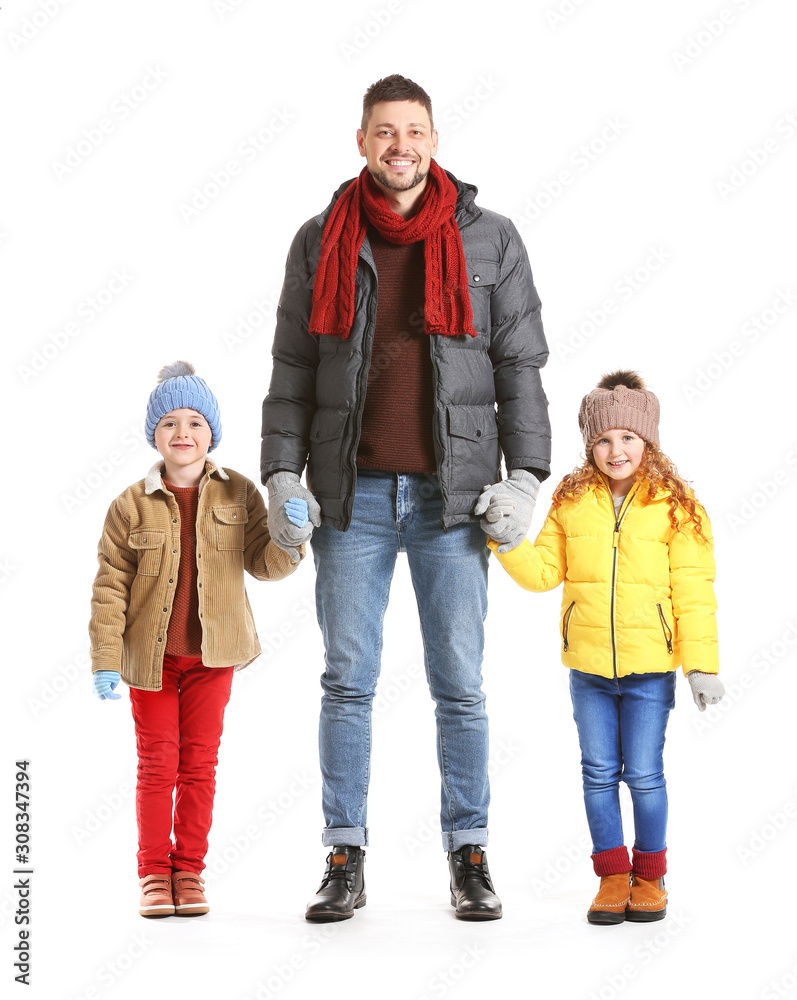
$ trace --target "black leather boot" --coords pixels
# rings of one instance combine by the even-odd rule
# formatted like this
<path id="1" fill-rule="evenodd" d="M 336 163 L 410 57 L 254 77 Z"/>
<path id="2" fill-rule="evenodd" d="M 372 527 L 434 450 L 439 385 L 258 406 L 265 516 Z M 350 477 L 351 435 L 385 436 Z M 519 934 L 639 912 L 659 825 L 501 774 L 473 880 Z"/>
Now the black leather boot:
<path id="1" fill-rule="evenodd" d="M 329 922 L 352 918 L 355 910 L 365 905 L 366 899 L 364 876 L 364 867 L 365 853 L 362 847 L 348 846 L 334 846 L 327 858 L 327 868 L 320 887 L 313 900 L 307 906 L 305 915 L 307 920 L 317 922 Z"/>
<path id="2" fill-rule="evenodd" d="M 502 917 L 502 904 L 494 891 L 484 851 L 477 845 L 467 845 L 454 852 L 449 852 L 448 857 L 451 876 L 451 904 L 456 907 L 456 916 L 462 919 L 477 920 L 496 919 Z"/>

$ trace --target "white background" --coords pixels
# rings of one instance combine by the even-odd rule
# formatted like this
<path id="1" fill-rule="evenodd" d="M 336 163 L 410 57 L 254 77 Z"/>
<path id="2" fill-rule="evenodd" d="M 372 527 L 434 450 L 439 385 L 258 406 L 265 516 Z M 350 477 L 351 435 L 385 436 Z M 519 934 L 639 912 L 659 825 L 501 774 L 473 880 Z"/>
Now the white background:
<path id="1" fill-rule="evenodd" d="M 796 156 L 795 9 L 787 0 L 638 3 L 625 0 L 457 4 L 397 0 L 322 4 L 30 0 L 1 9 L 4 323 L 4 534 L 1 553 L 6 668 L 0 767 L 0 983 L 15 997 L 12 791 L 15 759 L 30 758 L 33 792 L 32 996 L 49 1000 L 183 996 L 200 998 L 522 996 L 655 998 L 704 992 L 733 999 L 797 995 L 792 890 L 797 798 L 794 746 L 794 530 L 797 433 L 793 426 Z M 556 631 L 560 594 L 528 595 L 492 565 L 485 677 L 493 759 L 490 862 L 506 917 L 484 926 L 457 922 L 448 901 L 447 868 L 440 846 L 433 712 L 423 676 L 414 600 L 405 563 L 397 571 L 388 612 L 369 808 L 368 905 L 346 924 L 311 928 L 302 913 L 324 870 L 316 738 L 323 651 L 314 615 L 310 559 L 285 584 L 249 586 L 265 654 L 235 680 L 222 743 L 208 873 L 212 914 L 199 920 L 143 921 L 137 914 L 133 727 L 127 700 L 102 704 L 90 695 L 86 628 L 97 541 L 110 500 L 145 473 L 156 456 L 141 439 L 146 399 L 162 364 L 188 357 L 221 401 L 224 429 L 218 460 L 258 481 L 260 404 L 268 386 L 274 307 L 292 234 L 362 167 L 354 141 L 365 87 L 393 71 L 416 78 L 433 97 L 441 165 L 479 186 L 478 203 L 516 219 L 529 249 L 552 353 L 544 375 L 554 429 L 553 476 L 544 486 L 532 532 L 538 530 L 556 481 L 580 461 L 577 404 L 603 373 L 621 365 L 639 370 L 662 401 L 661 441 L 710 512 L 716 539 L 722 675 L 730 692 L 722 708 L 699 716 L 682 676 L 668 734 L 670 913 L 662 924 L 594 928 L 584 920 L 594 889 L 581 793 L 578 748 Z"/>

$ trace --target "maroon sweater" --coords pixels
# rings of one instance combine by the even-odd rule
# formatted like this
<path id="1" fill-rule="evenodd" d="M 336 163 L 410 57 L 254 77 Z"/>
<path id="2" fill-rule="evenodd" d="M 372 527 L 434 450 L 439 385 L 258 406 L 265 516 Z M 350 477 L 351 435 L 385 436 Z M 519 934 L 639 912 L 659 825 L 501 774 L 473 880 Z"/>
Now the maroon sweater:
<path id="1" fill-rule="evenodd" d="M 202 630 L 198 610 L 197 568 L 196 561 L 196 527 L 199 487 L 178 487 L 164 481 L 164 485 L 174 494 L 180 513 L 180 558 L 172 612 L 169 623 L 165 653 L 176 656 L 201 657 Z"/>
<path id="2" fill-rule="evenodd" d="M 357 459 L 358 466 L 400 473 L 436 473 L 433 433 L 434 406 L 432 368 L 429 337 L 424 331 L 424 302 L 425 278 L 423 241 L 405 245 L 394 244 L 382 238 L 373 227 L 369 227 L 368 234 L 378 274 L 378 301 L 375 330 Z"/>

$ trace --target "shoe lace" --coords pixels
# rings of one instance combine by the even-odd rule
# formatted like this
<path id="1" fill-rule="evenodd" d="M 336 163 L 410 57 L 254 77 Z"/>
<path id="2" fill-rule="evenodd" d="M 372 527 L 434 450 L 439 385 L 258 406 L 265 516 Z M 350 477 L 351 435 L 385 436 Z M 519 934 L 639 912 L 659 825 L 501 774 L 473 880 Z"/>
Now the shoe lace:
<path id="1" fill-rule="evenodd" d="M 475 863 L 462 858 L 463 872 L 463 881 L 477 881 L 487 888 L 490 892 L 494 892 L 493 887 L 489 873 L 485 869 L 483 863 Z"/>
<path id="2" fill-rule="evenodd" d="M 346 865 L 333 865 L 332 859 L 334 852 L 330 852 L 326 859 L 327 865 L 328 866 L 323 878 L 319 891 L 327 887 L 332 881 L 339 880 L 345 880 L 347 888 L 351 892 L 355 873 L 348 870 L 348 861 Z"/>

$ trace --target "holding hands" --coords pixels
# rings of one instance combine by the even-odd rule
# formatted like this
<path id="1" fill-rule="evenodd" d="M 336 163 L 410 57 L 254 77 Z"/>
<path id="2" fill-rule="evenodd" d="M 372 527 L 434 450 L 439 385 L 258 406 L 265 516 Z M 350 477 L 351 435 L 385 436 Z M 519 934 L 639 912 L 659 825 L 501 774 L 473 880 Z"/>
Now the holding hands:
<path id="1" fill-rule="evenodd" d="M 523 469 L 517 469 L 510 472 L 508 478 L 494 485 L 485 486 L 476 503 L 473 513 L 481 518 L 480 525 L 483 531 L 493 540 L 500 543 L 497 551 L 502 554 L 519 546 L 529 532 L 540 484 L 534 475 Z"/>
<path id="2" fill-rule="evenodd" d="M 269 530 L 274 541 L 279 547 L 288 552 L 294 562 L 298 562 L 299 558 L 297 547 L 310 539 L 314 527 L 321 525 L 320 506 L 311 492 L 301 485 L 299 477 L 295 472 L 279 471 L 270 476 L 266 483 L 269 496 Z"/>

